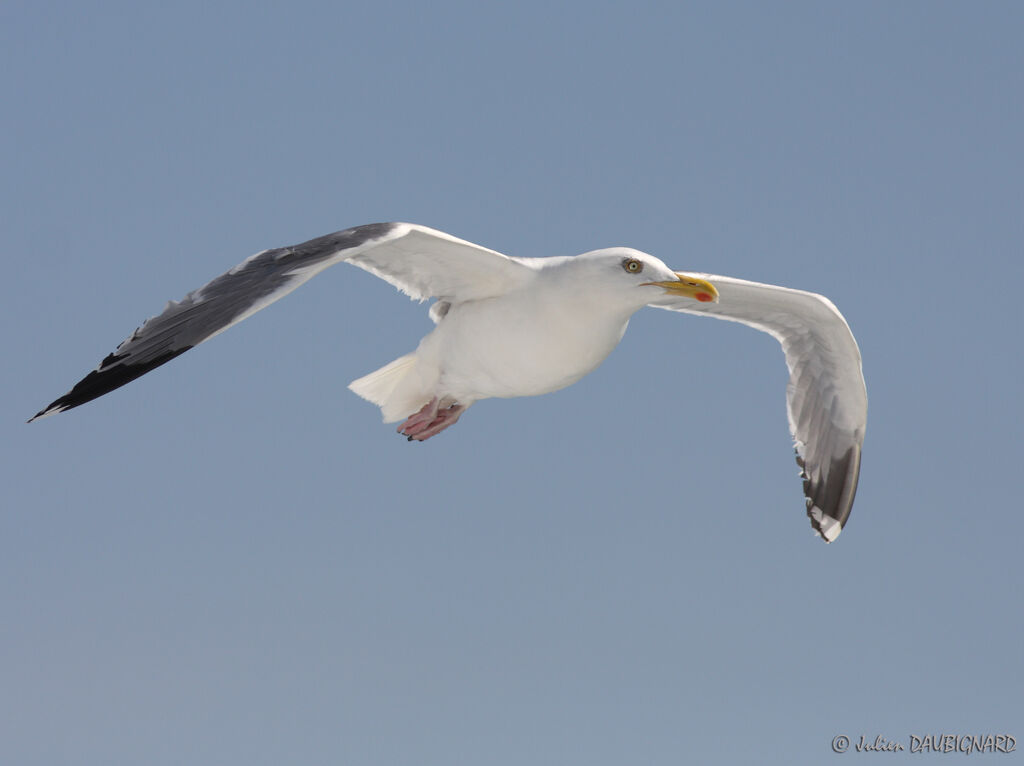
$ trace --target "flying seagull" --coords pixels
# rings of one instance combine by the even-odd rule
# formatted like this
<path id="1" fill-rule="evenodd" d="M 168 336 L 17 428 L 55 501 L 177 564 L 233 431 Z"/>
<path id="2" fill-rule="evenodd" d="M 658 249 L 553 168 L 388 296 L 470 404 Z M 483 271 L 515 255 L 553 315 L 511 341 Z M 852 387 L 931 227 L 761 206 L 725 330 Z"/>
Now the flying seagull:
<path id="1" fill-rule="evenodd" d="M 455 423 L 470 405 L 483 398 L 539 395 L 567 387 L 595 369 L 621 341 L 631 315 L 646 306 L 740 322 L 770 334 L 781 343 L 790 375 L 787 391 L 787 409 L 812 527 L 827 543 L 836 539 L 850 515 L 858 480 L 868 405 L 858 346 L 843 316 L 827 298 L 813 293 L 715 275 L 674 272 L 654 256 L 626 247 L 597 250 L 573 257 L 513 258 L 426 227 L 407 223 L 377 223 L 346 229 L 293 246 L 261 251 L 146 321 L 73 388 L 34 416 L 29 422 L 76 407 L 128 383 L 261 310 L 335 263 L 348 262 L 385 280 L 416 300 L 436 299 L 428 313 L 436 325 L 414 351 L 349 384 L 352 391 L 380 407 L 386 422 L 402 421 L 397 431 L 411 441 L 424 441 Z"/>

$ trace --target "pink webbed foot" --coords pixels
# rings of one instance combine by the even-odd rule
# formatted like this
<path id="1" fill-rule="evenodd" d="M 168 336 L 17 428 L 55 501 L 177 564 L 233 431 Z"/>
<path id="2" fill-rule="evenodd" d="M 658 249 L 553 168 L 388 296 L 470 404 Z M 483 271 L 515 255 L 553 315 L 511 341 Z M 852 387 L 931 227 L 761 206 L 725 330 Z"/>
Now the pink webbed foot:
<path id="1" fill-rule="evenodd" d="M 435 396 L 420 410 L 408 418 L 398 427 L 397 432 L 407 437 L 409 441 L 423 441 L 440 432 L 457 422 L 466 407 L 448 399 L 440 400 Z"/>

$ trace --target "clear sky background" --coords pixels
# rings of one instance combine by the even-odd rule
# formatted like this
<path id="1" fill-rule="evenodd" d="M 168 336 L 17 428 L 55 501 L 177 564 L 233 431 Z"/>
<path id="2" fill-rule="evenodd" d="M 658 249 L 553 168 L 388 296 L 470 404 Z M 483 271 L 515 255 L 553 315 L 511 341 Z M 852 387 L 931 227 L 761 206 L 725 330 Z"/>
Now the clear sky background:
<path id="1" fill-rule="evenodd" d="M 1017 3 L 424 3 L 12 2 L 0 5 L 0 180 L 5 266 L 0 322 L 5 363 L 0 411 L 0 762 L 7 764 L 546 764 L 819 763 L 939 757 L 830 752 L 833 737 L 1010 733 L 1024 744 L 1022 423 L 1021 290 L 1024 279 L 1024 7 Z M 672 265 L 813 290 L 831 296 L 850 322 L 862 348 L 870 405 L 860 490 L 847 530 L 831 547 L 812 537 L 786 427 L 784 357 L 772 338 L 737 325 L 649 310 L 636 316 L 620 348 L 588 379 L 555 395 L 478 403 L 454 429 L 425 444 L 408 444 L 345 385 L 413 348 L 430 326 L 424 309 L 360 270 L 337 266 L 270 309 L 112 395 L 28 427 L 24 421 L 87 373 L 146 317 L 253 253 L 362 223 L 417 221 L 515 256 L 565 255 L 618 244 L 642 248 Z"/>

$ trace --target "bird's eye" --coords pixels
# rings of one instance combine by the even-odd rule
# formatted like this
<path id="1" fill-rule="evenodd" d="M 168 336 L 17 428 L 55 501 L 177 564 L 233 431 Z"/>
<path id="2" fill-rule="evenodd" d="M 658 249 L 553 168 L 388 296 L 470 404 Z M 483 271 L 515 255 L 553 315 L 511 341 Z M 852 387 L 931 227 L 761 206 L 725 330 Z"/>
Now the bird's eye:
<path id="1" fill-rule="evenodd" d="M 622 266 L 625 271 L 629 273 L 640 273 L 643 269 L 643 263 L 636 259 L 631 258 L 623 260 Z"/>

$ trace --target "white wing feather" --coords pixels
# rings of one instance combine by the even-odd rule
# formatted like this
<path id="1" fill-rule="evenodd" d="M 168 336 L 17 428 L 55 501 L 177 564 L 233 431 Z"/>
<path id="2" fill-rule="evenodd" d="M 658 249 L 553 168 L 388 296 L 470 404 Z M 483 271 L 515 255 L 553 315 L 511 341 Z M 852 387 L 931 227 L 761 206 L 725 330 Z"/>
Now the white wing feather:
<path id="1" fill-rule="evenodd" d="M 843 316 L 829 299 L 814 293 L 709 274 L 693 274 L 712 283 L 720 291 L 718 303 L 697 303 L 691 299 L 666 295 L 651 306 L 742 323 L 773 335 L 782 345 L 790 375 L 787 391 L 787 413 L 804 481 L 808 515 L 816 532 L 829 542 L 837 537 L 850 514 L 858 482 L 861 450 L 866 425 L 867 399 L 859 348 Z"/>

